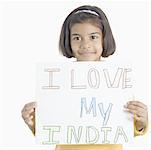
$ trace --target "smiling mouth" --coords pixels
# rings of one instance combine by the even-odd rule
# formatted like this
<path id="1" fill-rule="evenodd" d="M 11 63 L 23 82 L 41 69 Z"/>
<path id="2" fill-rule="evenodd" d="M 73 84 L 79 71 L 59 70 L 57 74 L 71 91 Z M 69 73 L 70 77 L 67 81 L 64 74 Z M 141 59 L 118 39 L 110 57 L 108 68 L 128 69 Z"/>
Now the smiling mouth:
<path id="1" fill-rule="evenodd" d="M 94 51 L 90 52 L 92 51 L 84 51 L 86 52 L 79 52 L 80 55 L 84 55 L 85 56 L 89 55 L 96 54 L 96 52 L 92 52 Z"/>

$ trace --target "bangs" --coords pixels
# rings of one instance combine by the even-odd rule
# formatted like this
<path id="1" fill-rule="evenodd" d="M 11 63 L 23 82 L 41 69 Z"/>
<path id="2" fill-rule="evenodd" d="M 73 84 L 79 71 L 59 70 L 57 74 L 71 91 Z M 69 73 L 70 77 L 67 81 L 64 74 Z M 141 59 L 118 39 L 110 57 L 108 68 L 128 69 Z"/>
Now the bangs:
<path id="1" fill-rule="evenodd" d="M 102 23 L 99 17 L 100 16 L 97 16 L 93 14 L 82 12 L 83 13 L 79 13 L 72 15 L 70 20 L 69 21 L 69 29 L 71 29 L 74 24 L 79 23 L 89 23 L 95 26 L 100 28 L 101 32 L 103 30 Z"/>

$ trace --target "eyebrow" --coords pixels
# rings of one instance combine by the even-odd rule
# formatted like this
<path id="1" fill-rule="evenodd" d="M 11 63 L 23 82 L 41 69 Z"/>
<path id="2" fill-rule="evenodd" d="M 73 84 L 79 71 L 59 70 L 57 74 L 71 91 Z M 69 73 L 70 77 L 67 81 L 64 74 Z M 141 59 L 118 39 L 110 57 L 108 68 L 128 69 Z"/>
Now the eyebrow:
<path id="1" fill-rule="evenodd" d="M 92 32 L 94 33 L 90 33 L 89 35 L 96 34 L 103 35 L 99 32 Z"/>
<path id="2" fill-rule="evenodd" d="M 101 33 L 97 32 L 93 32 L 87 35 L 91 35 L 96 34 L 103 35 Z M 77 33 L 73 33 L 72 36 L 79 36 L 81 35 Z"/>
<path id="3" fill-rule="evenodd" d="M 79 36 L 81 34 L 73 33 L 72 36 Z"/>

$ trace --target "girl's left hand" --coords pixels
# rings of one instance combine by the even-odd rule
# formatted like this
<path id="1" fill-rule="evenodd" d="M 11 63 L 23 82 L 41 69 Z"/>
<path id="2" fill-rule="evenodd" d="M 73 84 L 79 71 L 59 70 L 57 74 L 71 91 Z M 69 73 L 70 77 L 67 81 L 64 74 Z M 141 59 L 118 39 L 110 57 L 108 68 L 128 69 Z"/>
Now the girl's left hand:
<path id="1" fill-rule="evenodd" d="M 136 120 L 136 129 L 139 131 L 143 129 L 147 126 L 148 122 L 148 109 L 146 105 L 139 101 L 130 101 L 123 107 L 127 109 L 125 110 L 131 113 L 135 115 L 134 116 Z"/>

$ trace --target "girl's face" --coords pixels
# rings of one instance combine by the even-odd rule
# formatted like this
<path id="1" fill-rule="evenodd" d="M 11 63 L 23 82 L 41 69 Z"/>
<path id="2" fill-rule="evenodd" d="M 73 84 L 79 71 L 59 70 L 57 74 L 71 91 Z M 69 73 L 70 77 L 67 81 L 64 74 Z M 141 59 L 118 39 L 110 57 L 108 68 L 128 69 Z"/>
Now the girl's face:
<path id="1" fill-rule="evenodd" d="M 75 58 L 77 58 L 77 61 L 99 61 L 103 50 L 102 45 L 102 33 L 100 29 L 96 26 L 95 26 L 90 23 L 77 23 L 73 25 L 71 29 L 70 41 L 72 50 Z"/>

